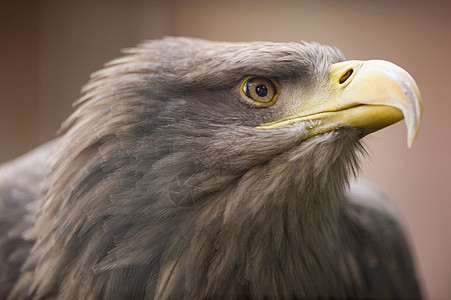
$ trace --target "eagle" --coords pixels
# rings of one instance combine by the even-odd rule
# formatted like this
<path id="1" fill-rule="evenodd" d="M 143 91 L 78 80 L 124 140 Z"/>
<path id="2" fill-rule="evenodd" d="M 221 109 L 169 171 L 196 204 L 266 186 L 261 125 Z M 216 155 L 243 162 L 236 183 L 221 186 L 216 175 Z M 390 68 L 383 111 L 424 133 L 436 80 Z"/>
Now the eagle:
<path id="1" fill-rule="evenodd" d="M 360 162 L 367 152 L 362 137 L 405 118 L 409 148 L 413 144 L 421 123 L 422 102 L 418 86 L 406 71 L 390 62 L 378 60 L 361 61 L 347 60 L 338 49 L 313 42 L 287 43 L 259 42 L 221 42 L 179 37 L 167 37 L 124 50 L 124 54 L 93 74 L 76 103 L 74 112 L 63 124 L 55 139 L 16 159 L 3 164 L 0 169 L 0 299 L 276 299 L 421 298 L 421 291 L 408 241 L 394 206 L 376 189 L 350 183 L 357 175 Z"/>

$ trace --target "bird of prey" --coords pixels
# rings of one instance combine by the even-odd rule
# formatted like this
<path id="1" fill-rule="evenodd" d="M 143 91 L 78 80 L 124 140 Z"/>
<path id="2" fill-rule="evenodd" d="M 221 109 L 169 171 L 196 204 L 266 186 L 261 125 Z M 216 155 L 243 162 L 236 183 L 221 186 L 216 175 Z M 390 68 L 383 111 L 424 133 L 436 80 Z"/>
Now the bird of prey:
<path id="1" fill-rule="evenodd" d="M 56 139 L 17 159 L 3 164 L 0 170 L 0 297 L 10 299 L 273 299 L 421 298 L 421 294 L 410 250 L 397 213 L 379 191 L 348 184 L 358 171 L 360 158 L 366 154 L 362 137 L 405 118 L 408 134 L 408 146 L 412 145 L 420 127 L 422 104 L 418 87 L 407 72 L 390 62 L 376 60 L 364 61 L 347 60 L 338 49 L 316 43 L 215 42 L 198 39 L 168 37 L 125 50 L 124 55 L 93 74 L 76 105 L 76 110 L 64 123 Z"/>

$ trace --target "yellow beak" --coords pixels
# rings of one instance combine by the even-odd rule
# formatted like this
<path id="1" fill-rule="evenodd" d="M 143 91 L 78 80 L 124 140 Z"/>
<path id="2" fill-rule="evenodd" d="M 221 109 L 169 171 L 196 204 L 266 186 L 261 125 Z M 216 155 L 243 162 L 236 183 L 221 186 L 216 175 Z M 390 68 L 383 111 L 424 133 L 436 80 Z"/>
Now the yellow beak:
<path id="1" fill-rule="evenodd" d="M 315 135 L 343 127 L 349 127 L 361 129 L 364 134 L 376 131 L 399 121 L 405 118 L 408 134 L 408 146 L 411 147 L 419 131 L 422 114 L 422 102 L 420 92 L 413 78 L 403 69 L 387 61 L 374 60 L 370 61 L 347 61 L 330 65 L 329 80 L 315 93 L 314 100 L 304 105 L 295 114 L 274 122 L 259 124 L 257 128 L 273 128 L 305 121 L 316 121 L 309 124 L 309 136 Z"/>

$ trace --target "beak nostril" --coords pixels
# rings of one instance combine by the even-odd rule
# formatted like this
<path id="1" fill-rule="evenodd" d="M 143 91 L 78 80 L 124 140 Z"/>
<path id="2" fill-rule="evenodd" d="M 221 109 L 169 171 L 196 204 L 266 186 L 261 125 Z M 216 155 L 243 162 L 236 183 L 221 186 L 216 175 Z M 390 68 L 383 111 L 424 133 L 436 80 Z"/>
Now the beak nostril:
<path id="1" fill-rule="evenodd" d="M 339 83 L 342 84 L 352 75 L 353 71 L 353 69 L 351 69 L 347 70 L 341 77 L 340 76 Z"/>

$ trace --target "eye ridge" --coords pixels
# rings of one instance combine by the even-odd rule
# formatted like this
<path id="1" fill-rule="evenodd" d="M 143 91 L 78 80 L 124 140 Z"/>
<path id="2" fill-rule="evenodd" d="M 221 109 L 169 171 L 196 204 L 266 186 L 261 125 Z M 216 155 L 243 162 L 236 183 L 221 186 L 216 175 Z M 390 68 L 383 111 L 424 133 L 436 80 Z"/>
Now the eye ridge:
<path id="1" fill-rule="evenodd" d="M 271 79 L 260 76 L 249 76 L 243 80 L 240 86 L 240 91 L 245 98 L 250 101 L 257 104 L 262 105 L 268 105 L 272 104 L 279 95 L 277 86 L 275 82 Z"/>

